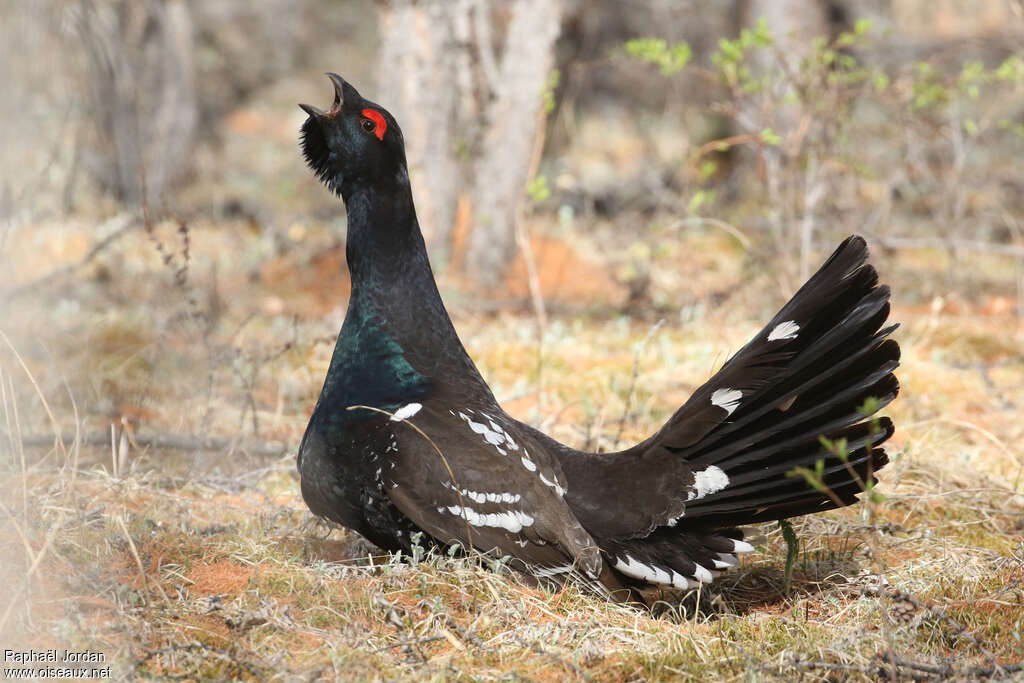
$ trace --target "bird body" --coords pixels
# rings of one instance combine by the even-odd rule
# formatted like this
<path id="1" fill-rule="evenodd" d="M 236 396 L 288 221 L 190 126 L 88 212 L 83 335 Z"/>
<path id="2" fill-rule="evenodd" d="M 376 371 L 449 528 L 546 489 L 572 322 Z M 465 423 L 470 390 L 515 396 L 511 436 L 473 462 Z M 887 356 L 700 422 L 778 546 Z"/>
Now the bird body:
<path id="1" fill-rule="evenodd" d="M 619 453 L 585 453 L 566 446 L 504 413 L 463 347 L 440 298 L 415 215 L 400 128 L 391 115 L 331 73 L 336 102 L 327 113 L 307 104 L 301 144 L 308 163 L 324 183 L 343 198 L 348 210 L 347 258 L 353 282 L 349 305 L 325 381 L 297 455 L 302 495 L 313 512 L 357 531 L 383 549 L 410 551 L 419 531 L 440 545 L 454 544 L 511 558 L 514 567 L 549 580 L 574 574 L 620 598 L 647 584 L 689 589 L 738 564 L 737 554 L 753 550 L 740 527 L 851 504 L 888 459 L 879 445 L 893 433 L 891 421 L 861 412 L 870 398 L 876 411 L 896 397 L 899 348 L 888 336 L 888 288 L 879 286 L 862 238 L 850 237 L 750 343 L 738 352 L 649 439 Z M 787 475 L 796 467 L 815 468 L 827 492 Z M 843 457 L 821 445 L 820 436 L 847 440 Z"/>

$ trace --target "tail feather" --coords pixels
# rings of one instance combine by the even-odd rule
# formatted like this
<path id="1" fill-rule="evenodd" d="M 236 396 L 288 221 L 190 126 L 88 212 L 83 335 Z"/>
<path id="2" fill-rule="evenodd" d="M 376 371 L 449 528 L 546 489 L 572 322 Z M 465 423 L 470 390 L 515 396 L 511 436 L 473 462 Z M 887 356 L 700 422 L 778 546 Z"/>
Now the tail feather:
<path id="1" fill-rule="evenodd" d="M 738 519 L 744 519 L 743 524 L 753 524 L 790 518 L 850 505 L 857 501 L 865 488 L 860 482 L 877 482 L 873 475 L 889 461 L 883 449 L 873 449 L 870 460 L 865 456 L 856 457 L 852 455 L 849 466 L 861 481 L 854 479 L 846 465 L 828 467 L 823 482 L 829 493 L 823 494 L 815 490 L 810 493 L 805 482 L 801 481 L 797 484 L 799 492 L 785 495 L 779 490 L 764 498 L 760 507 L 749 507 L 746 500 L 742 506 L 724 505 L 722 511 L 702 514 L 699 521 L 712 527 L 723 524 L 735 524 Z"/>
<path id="2" fill-rule="evenodd" d="M 713 523 L 744 524 L 792 516 L 853 503 L 866 484 L 867 472 L 874 473 L 889 461 L 879 446 L 893 434 L 892 422 L 886 418 L 872 420 L 871 415 L 896 398 L 900 387 L 893 371 L 899 366 L 899 345 L 888 337 L 897 325 L 882 328 L 889 314 L 889 288 L 878 284 L 876 270 L 866 263 L 867 252 L 862 240 L 848 239 L 767 326 L 784 324 L 790 315 L 804 315 L 791 326 L 800 330 L 783 348 L 793 354 L 772 382 L 757 392 L 749 392 L 728 421 L 709 431 L 703 439 L 677 452 L 699 472 L 713 465 L 724 472 L 729 484 L 686 504 L 685 523 L 700 526 Z M 813 488 L 802 478 L 789 476 L 798 467 L 812 469 L 822 460 L 825 491 Z M 846 463 L 822 446 L 820 439 L 846 440 L 849 456 Z M 756 352 L 756 346 L 770 344 L 771 334 L 760 334 L 737 355 Z M 876 399 L 870 413 L 864 410 L 868 398 Z"/>
<path id="3" fill-rule="evenodd" d="M 849 237 L 753 340 L 743 347 L 648 440 L 622 453 L 585 457 L 567 462 L 570 482 L 587 480 L 596 491 L 628 492 L 633 504 L 624 510 L 569 500 L 616 569 L 627 577 L 679 586 L 708 579 L 714 571 L 737 563 L 735 553 L 753 550 L 738 527 L 821 511 L 854 503 L 889 459 L 881 446 L 895 431 L 890 419 L 871 416 L 897 397 L 899 384 L 893 372 L 899 366 L 899 345 L 888 337 L 898 326 L 884 326 L 890 311 L 889 288 L 879 284 L 876 270 L 867 263 L 867 246 L 861 237 Z M 821 439 L 845 440 L 845 452 L 840 455 L 825 446 Z M 682 499 L 671 487 L 682 481 Z"/>
<path id="4" fill-rule="evenodd" d="M 792 399 L 802 403 L 811 403 L 806 398 L 812 395 L 816 389 L 846 387 L 844 383 L 864 377 L 864 372 L 884 364 L 895 363 L 885 374 L 898 366 L 899 348 L 895 342 L 883 339 L 897 327 L 891 326 L 875 334 L 888 313 L 887 301 L 882 308 L 858 306 L 848 319 L 796 356 L 774 383 L 738 409 L 732 421 L 715 430 L 688 452 L 682 454 L 689 462 L 715 464 L 708 459 L 717 443 L 744 441 L 743 432 L 749 438 L 756 435 L 756 426 L 753 435 L 749 427 L 758 419 L 768 416 L 767 425 L 777 432 L 782 424 L 778 419 L 778 413 L 771 413 Z M 782 413 L 798 414 L 800 406 L 795 404 Z M 843 353 L 842 357 L 837 359 L 832 354 Z"/>
<path id="5" fill-rule="evenodd" d="M 788 447 L 817 443 L 820 436 L 833 437 L 835 431 L 868 417 L 860 410 L 868 398 L 877 399 L 876 409 L 882 409 L 895 398 L 898 391 L 898 384 L 891 372 L 899 363 L 890 361 L 868 376 L 834 395 L 831 401 L 812 393 L 794 403 L 790 410 L 791 415 L 784 420 L 777 420 L 766 425 L 757 424 L 752 434 L 739 434 L 732 440 L 716 449 L 708 451 L 692 462 L 712 464 L 726 470 L 727 474 L 756 466 L 764 462 L 778 462 L 777 452 Z"/>
<path id="6" fill-rule="evenodd" d="M 747 473 L 746 479 L 728 487 L 718 494 L 702 499 L 698 505 L 693 505 L 687 509 L 687 519 L 696 520 L 719 511 L 732 511 L 741 515 L 745 511 L 752 511 L 773 503 L 793 500 L 795 496 L 808 496 L 820 499 L 829 499 L 829 494 L 813 489 L 804 478 L 797 473 L 797 468 L 804 468 L 810 472 L 810 476 L 818 477 L 814 470 L 819 461 L 823 463 L 821 476 L 824 484 L 844 485 L 846 479 L 858 483 L 849 471 L 867 462 L 869 444 L 876 469 L 882 465 L 881 461 L 884 451 L 874 447 L 886 440 L 893 431 L 892 424 L 887 420 L 880 420 L 876 430 L 860 435 L 855 432 L 864 432 L 872 428 L 861 425 L 847 431 L 846 463 L 834 453 L 820 445 L 816 451 L 802 452 L 798 455 L 779 453 L 786 463 L 764 470 L 761 476 L 751 476 L 757 473 Z"/>

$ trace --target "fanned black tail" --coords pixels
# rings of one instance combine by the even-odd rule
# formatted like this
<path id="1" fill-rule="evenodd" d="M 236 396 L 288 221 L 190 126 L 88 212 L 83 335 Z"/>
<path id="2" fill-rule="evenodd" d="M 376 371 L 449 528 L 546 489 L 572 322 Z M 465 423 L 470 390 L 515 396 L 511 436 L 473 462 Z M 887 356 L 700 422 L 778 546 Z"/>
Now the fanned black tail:
<path id="1" fill-rule="evenodd" d="M 729 360 L 651 439 L 618 456 L 627 459 L 654 453 L 664 469 L 654 471 L 663 481 L 673 463 L 686 464 L 691 479 L 683 509 L 669 507 L 659 495 L 635 496 L 632 509 L 656 520 L 659 511 L 669 510 L 670 518 L 646 534 L 604 536 L 600 543 L 610 562 L 631 586 L 652 582 L 684 589 L 712 579 L 721 570 L 738 564 L 737 554 L 753 551 L 742 525 L 787 518 L 851 504 L 889 460 L 880 446 L 894 431 L 890 419 L 871 417 L 896 397 L 899 385 L 893 373 L 899 362 L 899 345 L 887 337 L 897 326 L 883 327 L 889 312 L 889 289 L 878 285 L 876 270 L 866 262 L 868 254 L 863 238 L 849 237 L 755 338 Z M 614 519 L 603 519 L 604 528 L 613 528 Z M 822 437 L 832 441 L 832 448 L 823 444 Z"/>
<path id="2" fill-rule="evenodd" d="M 818 272 L 793 297 L 773 320 L 707 384 L 721 386 L 720 374 L 742 374 L 744 367 L 767 357 L 770 377 L 758 390 L 746 392 L 729 418 L 680 453 L 698 472 L 714 465 L 725 473 L 729 484 L 714 492 L 691 501 L 686 507 L 685 523 L 703 527 L 733 526 L 786 518 L 853 503 L 873 476 L 889 459 L 879 446 L 894 433 L 890 419 L 870 417 L 896 397 L 899 386 L 893 372 L 899 363 L 899 345 L 887 337 L 897 326 L 882 327 L 889 315 L 889 288 L 877 283 L 877 272 L 866 261 L 868 254 L 864 239 L 854 236 L 845 240 Z M 792 476 L 798 467 L 813 471 L 818 466 L 822 487 L 809 486 L 806 476 Z M 835 446 L 826 448 L 821 437 L 831 440 Z"/>

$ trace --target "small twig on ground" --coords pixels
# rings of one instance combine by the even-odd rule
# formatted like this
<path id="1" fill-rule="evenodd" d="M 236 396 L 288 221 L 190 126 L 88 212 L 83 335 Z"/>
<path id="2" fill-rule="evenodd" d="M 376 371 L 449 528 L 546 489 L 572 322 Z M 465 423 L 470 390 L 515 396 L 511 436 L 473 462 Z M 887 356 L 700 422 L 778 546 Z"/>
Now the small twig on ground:
<path id="1" fill-rule="evenodd" d="M 253 455 L 268 456 L 280 456 L 290 452 L 291 448 L 286 444 L 275 442 L 240 440 L 236 438 L 204 437 L 193 435 L 163 434 L 134 434 L 132 440 L 136 446 L 187 451 L 208 451 L 213 452 L 235 450 L 242 450 Z M 81 445 L 108 447 L 111 443 L 111 435 L 103 430 L 81 435 L 80 439 Z M 48 446 L 53 444 L 55 436 L 51 434 L 25 434 L 20 439 L 20 443 L 26 446 Z M 74 439 L 74 433 L 61 433 L 56 437 L 66 442 Z M 8 435 L 16 440 L 18 435 Z"/>
<path id="2" fill-rule="evenodd" d="M 131 553 L 136 563 L 144 588 L 148 588 L 150 582 L 147 578 L 144 567 L 139 554 L 122 516 L 117 516 L 117 520 L 128 542 Z M 169 610 L 173 607 L 172 603 L 160 584 L 155 580 L 153 584 L 162 597 Z"/>

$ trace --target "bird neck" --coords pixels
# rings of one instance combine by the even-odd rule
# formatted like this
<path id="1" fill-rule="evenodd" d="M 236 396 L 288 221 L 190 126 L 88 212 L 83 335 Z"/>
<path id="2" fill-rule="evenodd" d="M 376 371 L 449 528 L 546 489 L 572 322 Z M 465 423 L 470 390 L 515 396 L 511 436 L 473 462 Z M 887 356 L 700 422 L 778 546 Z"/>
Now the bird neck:
<path id="1" fill-rule="evenodd" d="M 344 187 L 343 196 L 347 209 L 347 224 L 346 255 L 354 286 L 364 280 L 372 280 L 383 273 L 389 281 L 397 274 L 392 269 L 395 263 L 405 261 L 413 254 L 425 252 L 412 198 L 411 189 L 407 181 L 393 186 L 374 185 L 368 182 L 352 182 Z"/>
<path id="2" fill-rule="evenodd" d="M 396 378 L 392 384 L 418 388 L 423 377 L 433 377 L 435 390 L 441 390 L 439 372 L 459 379 L 459 393 L 465 397 L 475 397 L 484 404 L 494 403 L 493 396 L 463 347 L 439 294 L 417 219 L 407 176 L 399 175 L 397 185 L 351 184 L 343 194 L 348 211 L 348 225 L 346 251 L 352 286 L 348 309 L 324 389 L 325 394 L 329 393 L 332 378 L 351 378 L 353 365 L 363 369 L 373 359 L 386 359 L 390 365 L 373 370 L 378 375 Z M 410 390 L 409 396 L 420 395 Z"/>
<path id="3" fill-rule="evenodd" d="M 439 294 L 417 218 L 407 175 L 400 173 L 394 186 L 377 183 L 354 184 L 344 196 L 348 212 L 346 254 L 352 282 L 349 315 L 368 315 L 371 310 L 385 318 L 387 331 L 403 346 L 414 341 L 426 330 L 439 337 L 435 340 L 442 343 L 458 339 Z"/>

